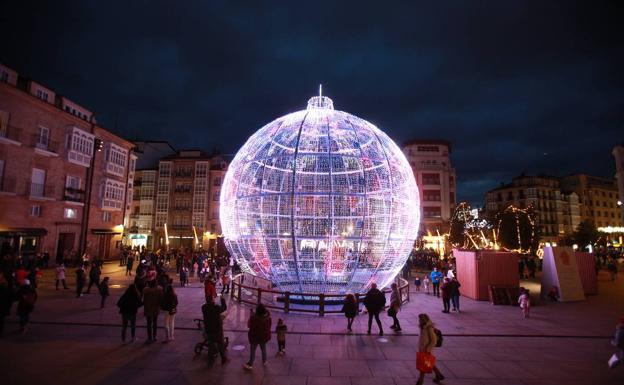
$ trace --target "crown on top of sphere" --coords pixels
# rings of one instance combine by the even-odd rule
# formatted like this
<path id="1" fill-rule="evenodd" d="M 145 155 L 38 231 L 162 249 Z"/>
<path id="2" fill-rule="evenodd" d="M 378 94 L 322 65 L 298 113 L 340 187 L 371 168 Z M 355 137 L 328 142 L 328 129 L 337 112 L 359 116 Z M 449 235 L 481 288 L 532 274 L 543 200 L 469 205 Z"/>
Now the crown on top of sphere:
<path id="1" fill-rule="evenodd" d="M 328 97 L 322 95 L 322 83 L 319 87 L 319 95 L 311 98 L 308 101 L 307 110 L 316 109 L 329 109 L 333 110 L 334 109 L 333 105 L 333 101 Z"/>

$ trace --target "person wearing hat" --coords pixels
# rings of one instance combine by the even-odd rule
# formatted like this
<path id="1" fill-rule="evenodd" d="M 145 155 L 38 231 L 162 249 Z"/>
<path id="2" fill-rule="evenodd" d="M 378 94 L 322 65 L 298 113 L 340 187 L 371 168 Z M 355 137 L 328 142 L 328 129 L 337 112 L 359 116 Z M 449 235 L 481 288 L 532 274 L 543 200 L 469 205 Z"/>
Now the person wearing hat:
<path id="1" fill-rule="evenodd" d="M 29 279 L 25 279 L 22 286 L 18 290 L 16 296 L 18 301 L 17 312 L 19 319 L 20 331 L 23 335 L 26 331 L 30 313 L 34 310 L 34 305 L 37 299 L 37 294 L 35 289 L 31 285 Z"/>

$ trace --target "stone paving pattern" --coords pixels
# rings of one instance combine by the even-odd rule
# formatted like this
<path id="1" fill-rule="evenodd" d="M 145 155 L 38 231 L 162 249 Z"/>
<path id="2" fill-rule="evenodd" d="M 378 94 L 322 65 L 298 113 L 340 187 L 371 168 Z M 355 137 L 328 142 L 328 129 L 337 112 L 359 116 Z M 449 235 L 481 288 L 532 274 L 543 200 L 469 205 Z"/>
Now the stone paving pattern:
<path id="1" fill-rule="evenodd" d="M 367 315 L 356 317 L 353 335 L 345 335 L 346 318 L 334 315 L 323 317 L 273 312 L 273 323 L 283 317 L 289 329 L 285 356 L 276 356 L 276 342 L 273 338 L 268 347 L 269 363 L 265 368 L 261 364 L 259 349 L 253 372 L 241 369 L 249 354 L 245 324 L 251 309 L 228 300 L 229 310 L 225 324 L 226 334 L 230 339 L 230 364 L 207 367 L 205 353 L 198 356 L 193 353 L 193 347 L 202 337 L 192 320 L 200 316 L 204 293 L 197 281 L 187 288 L 176 288 L 180 303 L 176 319 L 175 342 L 145 345 L 145 322 L 140 309 L 137 332 L 138 342 L 124 346 L 120 340 L 120 320 L 115 303 L 130 281 L 116 264 L 106 264 L 103 276 L 111 276 L 111 295 L 105 309 L 99 310 L 99 294 L 89 294 L 77 300 L 73 290 L 53 290 L 53 270 L 45 271 L 39 291 L 40 297 L 31 318 L 33 322 L 25 336 L 17 333 L 17 320 L 14 312 L 8 319 L 5 337 L 0 340 L 0 371 L 2 384 L 108 384 L 171 384 L 336 385 L 392 385 L 415 384 L 418 373 L 415 367 L 417 340 L 417 313 L 427 312 L 445 335 L 444 346 L 435 350 L 439 368 L 446 377 L 443 384 L 521 384 L 525 385 L 568 384 L 624 384 L 624 368 L 608 369 L 606 362 L 614 351 L 609 343 L 617 319 L 624 314 L 624 273 L 614 282 L 609 281 L 605 272 L 600 275 L 600 294 L 578 303 L 550 303 L 534 300 L 531 319 L 523 319 L 517 307 L 494 306 L 486 302 L 477 302 L 461 297 L 462 313 L 443 314 L 441 300 L 412 290 L 411 300 L 398 315 L 404 332 L 396 336 L 389 328 L 391 318 L 382 315 L 386 336 L 382 341 L 377 335 L 365 335 Z M 535 294 L 540 290 L 536 283 L 524 282 Z M 73 269 L 68 269 L 69 285 L 74 288 Z M 164 329 L 159 329 L 159 338 L 164 338 Z M 429 375 L 424 383 L 433 383 Z M 161 327 L 165 317 L 160 316 Z"/>

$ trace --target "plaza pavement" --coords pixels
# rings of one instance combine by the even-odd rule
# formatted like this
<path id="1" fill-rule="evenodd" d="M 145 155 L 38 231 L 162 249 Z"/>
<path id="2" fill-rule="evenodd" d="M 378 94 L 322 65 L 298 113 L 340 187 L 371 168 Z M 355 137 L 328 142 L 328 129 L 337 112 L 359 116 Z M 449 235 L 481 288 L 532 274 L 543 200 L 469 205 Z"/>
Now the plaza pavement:
<path id="1" fill-rule="evenodd" d="M 144 345 L 146 332 L 141 311 L 138 318 L 137 343 L 122 346 L 120 339 L 120 320 L 115 303 L 130 281 L 116 264 L 106 264 L 103 276 L 111 276 L 111 296 L 105 309 L 99 310 L 99 295 L 91 294 L 77 300 L 73 289 L 54 291 L 52 270 L 45 271 L 39 291 L 40 297 L 31 318 L 33 322 L 25 335 L 20 335 L 14 311 L 8 319 L 5 337 L 0 340 L 0 384 L 49 384 L 112 385 L 146 384 L 181 385 L 185 384 L 314 385 L 400 385 L 416 383 L 415 355 L 417 344 L 417 313 L 427 312 L 445 335 L 443 347 L 435 349 L 439 367 L 446 377 L 443 383 L 460 385 L 487 384 L 557 385 L 624 384 L 624 368 L 608 369 L 606 362 L 613 352 L 610 342 L 617 319 L 624 314 L 624 274 L 620 274 L 617 282 L 608 281 L 606 272 L 600 275 L 600 294 L 578 303 L 548 303 L 535 300 L 531 319 L 522 319 L 518 307 L 494 306 L 486 302 L 477 302 L 461 297 L 462 313 L 442 314 L 440 299 L 412 291 L 410 303 L 405 305 L 399 315 L 403 330 L 402 335 L 394 335 L 389 328 L 391 318 L 381 315 L 386 334 L 382 340 L 376 335 L 366 336 L 366 314 L 356 318 L 353 335 L 344 335 L 346 321 L 343 316 L 318 316 L 273 312 L 273 322 L 282 317 L 289 328 L 285 356 L 276 356 L 276 340 L 272 339 L 268 347 L 269 365 L 262 367 L 259 349 L 254 370 L 248 373 L 241 368 L 249 353 L 245 324 L 251 309 L 228 300 L 230 307 L 225 324 L 226 334 L 230 339 L 230 363 L 222 367 L 218 362 L 211 368 L 207 367 L 205 353 L 196 357 L 192 347 L 202 337 L 192 320 L 200 316 L 204 293 L 197 282 L 186 288 L 176 288 L 180 302 L 176 319 L 175 342 Z M 69 285 L 74 288 L 73 269 L 68 269 Z M 524 282 L 536 294 L 539 290 L 535 283 Z M 159 338 L 164 338 L 164 330 L 159 329 Z M 431 383 L 432 377 L 427 376 L 425 383 Z"/>

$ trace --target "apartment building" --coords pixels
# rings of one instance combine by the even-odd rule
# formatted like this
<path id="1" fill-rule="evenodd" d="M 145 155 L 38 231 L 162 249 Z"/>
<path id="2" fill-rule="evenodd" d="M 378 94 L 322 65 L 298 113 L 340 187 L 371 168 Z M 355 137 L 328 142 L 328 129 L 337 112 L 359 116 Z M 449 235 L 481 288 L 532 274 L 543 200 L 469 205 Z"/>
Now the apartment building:
<path id="1" fill-rule="evenodd" d="M 620 218 L 624 218 L 624 144 L 613 147 L 612 153 L 615 159 L 616 171 L 615 177 L 617 182 L 618 192 L 618 200 L 617 204 L 620 210 Z"/>
<path id="2" fill-rule="evenodd" d="M 114 256 L 116 247 L 120 244 L 127 203 L 127 189 L 132 187 L 133 167 L 132 144 L 99 126 L 92 112 L 82 106 L 39 83 L 19 76 L 17 72 L 0 64 L 0 254 L 32 255 L 48 251 L 52 257 L 69 253 L 87 251 L 94 257 L 107 258 Z"/>
<path id="3" fill-rule="evenodd" d="M 155 248 L 186 248 L 211 247 L 220 233 L 219 212 L 220 189 L 227 167 L 227 160 L 221 156 L 211 156 L 197 150 L 182 150 L 174 155 L 160 159 L 157 176 L 154 225 L 155 237 Z"/>
<path id="4" fill-rule="evenodd" d="M 437 229 L 442 234 L 447 228 L 456 204 L 456 175 L 450 159 L 451 149 L 450 141 L 442 140 L 431 140 L 415 139 L 403 143 L 402 149 L 413 170 L 419 190 L 421 203 L 421 229 L 423 233 L 427 231 L 435 234 Z"/>
<path id="5" fill-rule="evenodd" d="M 616 179 L 593 176 L 585 174 L 577 174 L 561 177 L 561 186 L 563 191 L 576 193 L 579 197 L 581 216 L 582 221 L 590 221 L 597 227 L 619 227 L 624 226 L 621 208 L 618 204 L 619 199 L 617 182 Z"/>
<path id="6" fill-rule="evenodd" d="M 536 224 L 543 241 L 556 242 L 563 236 L 572 233 L 581 222 L 581 215 L 578 195 L 574 192 L 562 193 L 560 178 L 551 176 L 529 176 L 523 174 L 513 179 L 510 184 L 504 184 L 497 188 L 491 190 L 486 193 L 486 215 L 492 218 L 499 212 L 511 205 L 521 208 L 533 207 Z"/>

